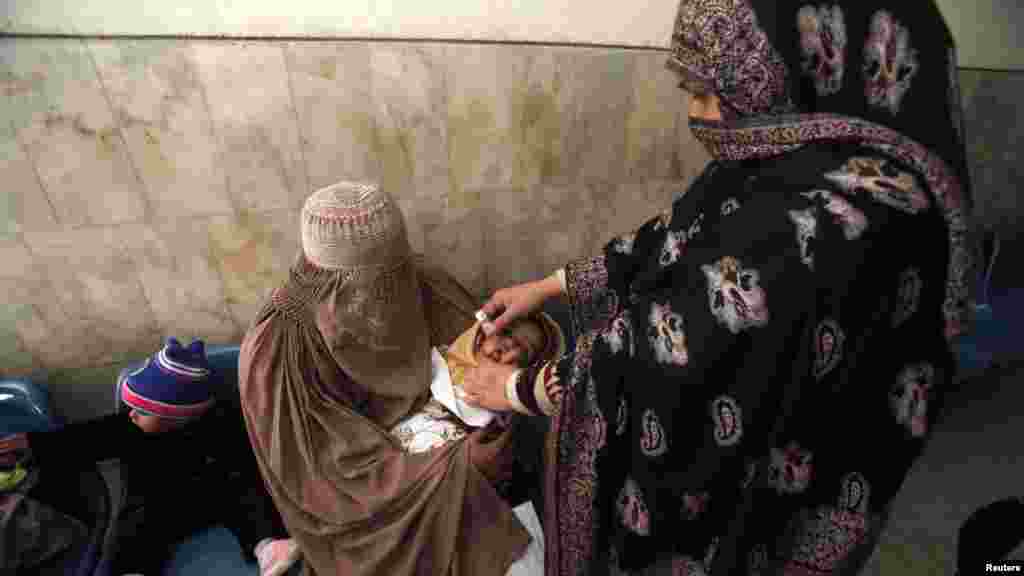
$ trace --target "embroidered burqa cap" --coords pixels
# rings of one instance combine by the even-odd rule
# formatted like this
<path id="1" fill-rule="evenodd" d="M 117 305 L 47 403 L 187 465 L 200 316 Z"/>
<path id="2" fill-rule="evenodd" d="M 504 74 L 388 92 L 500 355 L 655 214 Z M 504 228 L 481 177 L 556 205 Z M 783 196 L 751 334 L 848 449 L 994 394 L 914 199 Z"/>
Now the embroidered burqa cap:
<path id="1" fill-rule="evenodd" d="M 341 182 L 317 191 L 307 199 L 302 210 L 301 234 L 303 251 L 311 263 L 322 269 L 358 271 L 389 268 L 402 264 L 410 255 L 405 224 L 401 213 L 391 198 L 377 184 L 366 182 Z"/>

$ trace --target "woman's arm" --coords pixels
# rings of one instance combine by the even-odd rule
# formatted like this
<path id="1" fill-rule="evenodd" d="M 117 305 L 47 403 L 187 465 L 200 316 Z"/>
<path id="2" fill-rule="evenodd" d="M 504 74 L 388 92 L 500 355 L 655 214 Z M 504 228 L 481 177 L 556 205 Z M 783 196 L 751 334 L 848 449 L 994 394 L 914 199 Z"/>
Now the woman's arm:
<path id="1" fill-rule="evenodd" d="M 485 357 L 479 359 L 478 365 L 468 370 L 464 376 L 460 394 L 469 404 L 490 410 L 502 412 L 511 410 L 524 414 L 538 416 L 554 414 L 561 396 L 561 390 L 557 373 L 557 368 L 560 358 L 544 364 L 518 369 L 511 365 L 497 363 Z"/>
<path id="2" fill-rule="evenodd" d="M 606 245 L 602 256 L 572 262 L 543 280 L 543 293 L 550 295 L 556 294 L 568 296 L 574 328 L 578 333 L 596 321 L 609 318 L 616 313 L 621 302 L 627 299 L 637 270 L 644 269 L 669 239 L 671 216 L 667 211 L 648 221 L 635 232 L 614 239 Z M 524 414 L 552 416 L 556 411 L 561 399 L 562 388 L 558 370 L 563 359 L 555 359 L 539 367 L 518 370 L 505 382 L 506 398 L 516 411 Z"/>
<path id="3" fill-rule="evenodd" d="M 561 398 L 561 387 L 557 372 L 557 359 L 539 366 L 516 370 L 508 379 L 505 386 L 506 397 L 516 412 L 537 416 L 552 416 L 556 411 Z"/>
<path id="4" fill-rule="evenodd" d="M 601 255 L 572 261 L 563 270 L 561 276 L 570 307 L 575 332 L 581 333 L 595 324 L 608 319 L 617 312 L 622 302 L 628 300 L 630 289 L 637 271 L 649 268 L 654 258 L 663 252 L 667 242 L 672 241 L 672 248 L 680 251 L 685 244 L 685 231 L 673 232 L 674 236 L 669 237 L 673 216 L 669 210 L 649 220 L 633 232 L 613 239 L 605 245 Z M 674 252 L 670 250 L 665 253 L 670 259 Z"/>
<path id="5" fill-rule="evenodd" d="M 643 269 L 645 265 L 664 245 L 671 216 L 666 212 L 650 220 L 635 232 L 614 239 L 607 244 L 601 256 L 573 261 L 564 268 L 556 271 L 544 279 L 500 289 L 480 309 L 492 321 L 484 322 L 483 329 L 489 334 L 504 329 L 510 322 L 540 309 L 546 301 L 557 296 L 567 296 L 576 332 L 592 325 L 595 320 L 609 317 L 617 311 L 619 302 L 627 298 L 636 270 Z"/>
<path id="6" fill-rule="evenodd" d="M 501 289 L 495 292 L 480 310 L 489 321 L 482 318 L 483 322 L 482 327 L 485 333 L 490 334 L 501 331 L 510 323 L 541 309 L 545 302 L 550 299 L 564 294 L 564 283 L 560 281 L 557 272 L 541 280 L 521 284 Z"/>
<path id="7" fill-rule="evenodd" d="M 547 300 L 556 296 L 567 296 L 575 333 L 582 333 L 597 321 L 608 319 L 616 313 L 622 301 L 627 299 L 637 271 L 647 268 L 655 256 L 675 258 L 684 247 L 686 231 L 671 232 L 672 212 L 665 212 L 648 221 L 633 233 L 614 239 L 606 245 L 602 256 L 572 262 L 542 280 L 498 290 L 481 310 L 494 321 L 484 323 L 484 331 L 490 333 L 503 328 L 514 319 L 539 309 Z M 556 412 L 562 393 L 558 371 L 561 358 L 537 368 L 513 371 L 490 366 L 481 366 L 469 372 L 464 386 L 469 401 L 475 405 L 496 410 L 512 409 L 520 413 L 536 415 L 550 415 Z M 665 251 L 667 241 L 672 241 L 671 250 Z"/>

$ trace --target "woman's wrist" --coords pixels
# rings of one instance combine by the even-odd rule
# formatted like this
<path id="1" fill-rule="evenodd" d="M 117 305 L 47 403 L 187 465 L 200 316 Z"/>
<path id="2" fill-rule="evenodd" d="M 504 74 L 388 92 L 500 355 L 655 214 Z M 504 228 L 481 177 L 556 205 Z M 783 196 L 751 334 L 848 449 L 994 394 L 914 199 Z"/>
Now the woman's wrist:
<path id="1" fill-rule="evenodd" d="M 534 381 L 536 381 L 540 367 L 535 364 L 529 367 L 518 371 L 515 386 L 517 398 L 520 403 L 529 415 L 539 416 L 544 414 L 540 405 L 539 399 L 535 395 Z"/>
<path id="2" fill-rule="evenodd" d="M 513 411 L 524 414 L 529 414 L 529 410 L 523 405 L 518 396 L 517 389 L 516 390 L 521 370 L 521 369 L 512 373 L 505 383 L 505 396 Z"/>

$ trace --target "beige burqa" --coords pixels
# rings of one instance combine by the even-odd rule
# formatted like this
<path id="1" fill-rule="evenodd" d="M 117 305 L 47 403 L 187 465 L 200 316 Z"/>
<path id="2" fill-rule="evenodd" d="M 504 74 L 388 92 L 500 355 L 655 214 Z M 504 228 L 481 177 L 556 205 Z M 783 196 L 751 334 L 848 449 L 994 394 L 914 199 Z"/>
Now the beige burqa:
<path id="1" fill-rule="evenodd" d="M 242 405 L 250 438 L 266 483 L 292 537 L 302 546 L 307 572 L 322 576 L 501 575 L 524 553 L 530 537 L 481 471 L 497 470 L 510 434 L 485 430 L 421 455 L 404 453 L 388 429 L 423 406 L 430 393 L 430 346 L 449 343 L 472 324 L 476 302 L 463 287 L 441 270 L 426 266 L 411 253 L 401 212 L 387 194 L 371 183 L 340 183 L 312 194 L 302 210 L 302 252 L 285 285 L 275 291 L 242 343 L 239 371 Z"/>

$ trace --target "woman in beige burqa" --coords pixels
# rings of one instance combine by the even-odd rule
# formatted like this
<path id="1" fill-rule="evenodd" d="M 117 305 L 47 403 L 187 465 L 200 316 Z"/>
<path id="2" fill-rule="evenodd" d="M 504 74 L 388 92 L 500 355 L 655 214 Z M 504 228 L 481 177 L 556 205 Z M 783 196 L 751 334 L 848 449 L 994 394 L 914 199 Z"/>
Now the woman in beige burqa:
<path id="1" fill-rule="evenodd" d="M 430 398 L 431 347 L 449 343 L 474 323 L 475 299 L 445 272 L 425 265 L 410 249 L 401 211 L 389 196 L 372 183 L 340 183 L 316 192 L 307 200 L 301 214 L 302 251 L 283 286 L 276 289 L 243 340 L 240 361 L 240 393 L 248 431 L 266 483 L 291 535 L 301 544 L 307 572 L 320 575 L 455 576 L 502 574 L 525 552 L 530 536 L 492 486 L 506 466 L 509 431 L 488 427 L 428 452 L 407 454 L 389 430 L 422 408 Z"/>

